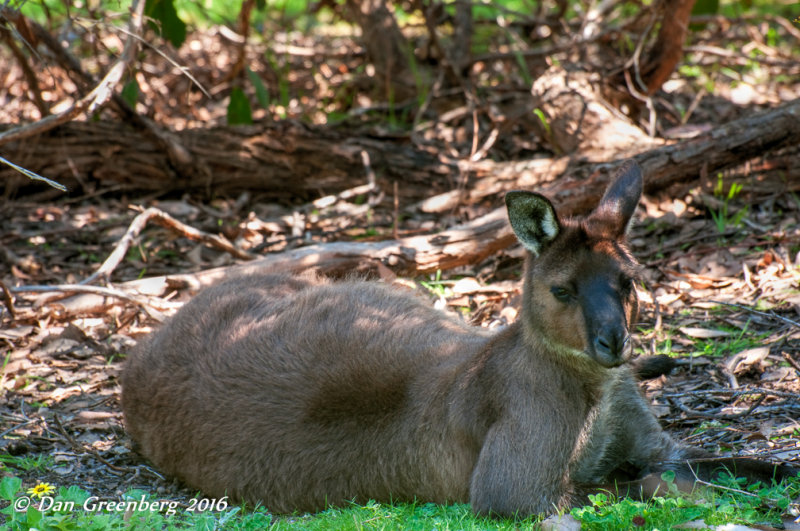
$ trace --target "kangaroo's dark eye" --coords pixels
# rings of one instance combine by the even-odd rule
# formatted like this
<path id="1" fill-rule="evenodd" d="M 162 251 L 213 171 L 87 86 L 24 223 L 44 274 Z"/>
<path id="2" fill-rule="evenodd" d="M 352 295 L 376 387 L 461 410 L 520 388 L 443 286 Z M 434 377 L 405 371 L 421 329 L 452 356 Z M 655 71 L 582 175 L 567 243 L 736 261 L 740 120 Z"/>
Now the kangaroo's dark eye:
<path id="1" fill-rule="evenodd" d="M 571 291 L 567 288 L 562 286 L 553 286 L 550 291 L 559 302 L 567 303 L 572 300 L 572 295 Z"/>

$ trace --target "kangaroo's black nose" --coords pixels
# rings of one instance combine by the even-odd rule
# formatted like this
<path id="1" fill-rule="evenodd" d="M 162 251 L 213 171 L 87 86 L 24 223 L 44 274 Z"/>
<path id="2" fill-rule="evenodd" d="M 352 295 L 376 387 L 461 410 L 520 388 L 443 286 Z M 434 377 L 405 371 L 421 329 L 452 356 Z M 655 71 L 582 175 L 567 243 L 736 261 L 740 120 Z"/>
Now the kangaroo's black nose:
<path id="1" fill-rule="evenodd" d="M 626 331 L 616 326 L 605 325 L 599 329 L 594 342 L 594 349 L 599 361 L 604 362 L 609 365 L 616 365 L 623 361 L 625 348 L 629 337 Z"/>

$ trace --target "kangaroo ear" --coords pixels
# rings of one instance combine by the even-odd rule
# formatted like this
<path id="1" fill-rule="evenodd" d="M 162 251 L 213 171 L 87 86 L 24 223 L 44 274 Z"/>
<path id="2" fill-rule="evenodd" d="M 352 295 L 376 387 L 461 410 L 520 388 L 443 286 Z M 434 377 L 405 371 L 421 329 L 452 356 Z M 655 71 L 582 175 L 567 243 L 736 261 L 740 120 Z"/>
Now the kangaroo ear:
<path id="1" fill-rule="evenodd" d="M 624 236 L 628 230 L 630 222 L 641 197 L 643 185 L 642 171 L 639 165 L 633 160 L 628 160 L 618 170 L 600 202 L 588 217 L 585 222 L 592 232 L 599 232 L 608 237 L 617 238 Z"/>
<path id="2" fill-rule="evenodd" d="M 538 193 L 523 191 L 511 191 L 506 194 L 505 199 L 510 223 L 513 230 L 519 240 L 525 248 L 535 255 L 539 255 L 549 243 L 555 239 L 560 230 L 560 225 L 553 206 L 548 199 Z"/>

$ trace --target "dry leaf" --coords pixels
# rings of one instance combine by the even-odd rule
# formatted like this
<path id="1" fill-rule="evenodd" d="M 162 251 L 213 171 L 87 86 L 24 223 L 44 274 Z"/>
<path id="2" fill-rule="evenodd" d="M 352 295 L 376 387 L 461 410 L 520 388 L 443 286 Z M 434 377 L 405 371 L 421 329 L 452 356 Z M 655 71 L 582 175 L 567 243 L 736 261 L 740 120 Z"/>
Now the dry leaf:
<path id="1" fill-rule="evenodd" d="M 768 355 L 770 351 L 769 347 L 758 347 L 744 350 L 728 358 L 725 363 L 728 370 L 734 374 L 738 374 L 745 373 L 755 366 L 761 369 L 761 364 Z"/>
<path id="2" fill-rule="evenodd" d="M 679 330 L 684 334 L 690 337 L 704 339 L 710 338 L 729 337 L 733 333 L 725 331 L 701 328 L 689 327 L 679 327 Z"/>
<path id="3" fill-rule="evenodd" d="M 477 281 L 477 280 L 471 277 L 464 277 L 456 282 L 452 287 L 453 293 L 461 295 L 465 294 L 469 294 L 477 292 L 481 290 L 481 285 Z"/>
<path id="4" fill-rule="evenodd" d="M 581 527 L 581 522 L 576 519 L 569 514 L 562 515 L 552 515 L 540 523 L 540 528 L 545 531 L 580 531 Z"/>

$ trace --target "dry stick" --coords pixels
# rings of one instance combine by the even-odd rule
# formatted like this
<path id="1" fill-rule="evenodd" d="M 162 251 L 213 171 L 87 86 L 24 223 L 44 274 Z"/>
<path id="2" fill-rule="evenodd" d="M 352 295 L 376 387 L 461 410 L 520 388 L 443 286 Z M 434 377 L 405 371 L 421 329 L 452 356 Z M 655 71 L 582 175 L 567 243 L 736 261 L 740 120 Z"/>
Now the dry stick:
<path id="1" fill-rule="evenodd" d="M 168 304 L 163 304 L 159 307 L 142 297 L 134 295 L 112 287 L 105 287 L 91 286 L 76 284 L 59 284 L 50 286 L 44 285 L 36 285 L 22 286 L 10 288 L 11 293 L 49 293 L 53 292 L 72 293 L 85 293 L 116 298 L 131 302 L 143 308 L 150 316 L 159 321 L 163 321 L 165 317 L 159 310 L 168 308 Z"/>
<path id="2" fill-rule="evenodd" d="M 739 413 L 728 414 L 708 413 L 692 409 L 684 405 L 678 400 L 668 400 L 672 403 L 675 403 L 678 408 L 686 414 L 704 418 L 711 418 L 727 420 L 734 420 L 739 418 L 748 416 L 765 400 L 766 396 L 762 394 L 748 409 Z"/>
<path id="3" fill-rule="evenodd" d="M 720 394 L 732 394 L 732 398 L 737 398 L 738 396 L 752 394 L 760 394 L 773 395 L 778 397 L 790 399 L 796 401 L 800 401 L 800 396 L 796 393 L 763 388 L 740 389 L 728 389 L 722 388 L 698 390 L 687 391 L 672 393 L 662 393 L 661 398 L 679 398 L 687 396 L 696 396 Z"/>
<path id="4" fill-rule="evenodd" d="M 691 461 L 687 460 L 686 463 L 688 467 L 692 473 L 694 477 L 696 482 L 706 486 L 718 489 L 734 492 L 748 496 L 753 497 L 757 497 L 757 495 L 743 490 L 714 484 L 700 479 L 695 472 L 691 465 Z"/>
<path id="5" fill-rule="evenodd" d="M 707 301 L 716 304 L 720 304 L 733 307 L 752 313 L 766 317 L 771 318 L 777 319 L 782 321 L 793 326 L 800 328 L 800 323 L 776 314 L 773 312 L 769 313 L 756 310 L 750 307 L 727 302 L 712 300 Z"/>
<path id="6" fill-rule="evenodd" d="M 0 433 L 0 440 L 7 435 L 18 429 L 26 426 L 30 424 L 37 423 L 41 421 L 41 419 L 32 419 L 25 422 L 16 425 Z"/>
<path id="7" fill-rule="evenodd" d="M 76 451 L 88 453 L 94 457 L 97 460 L 114 471 L 121 473 L 130 473 L 130 469 L 119 467 L 111 463 L 100 455 L 95 449 L 79 443 L 71 436 L 67 432 L 62 424 L 58 414 L 54 414 L 54 419 L 58 429 L 58 435 L 61 435 L 73 448 Z"/>
<path id="8" fill-rule="evenodd" d="M 231 254 L 238 258 L 246 260 L 252 260 L 254 256 L 233 246 L 230 242 L 219 236 L 207 233 L 186 225 L 159 209 L 151 207 L 136 216 L 123 236 L 113 251 L 99 269 L 80 283 L 82 285 L 90 284 L 99 278 L 108 279 L 113 271 L 123 259 L 134 240 L 144 228 L 149 220 L 153 219 L 160 225 L 176 231 L 192 240 L 206 243 Z"/>
<path id="9" fill-rule="evenodd" d="M 41 92 L 36 75 L 26 60 L 25 56 L 15 42 L 11 31 L 5 28 L 0 27 L 0 35 L 13 54 L 23 72 L 23 74 L 28 85 L 29 90 L 32 94 L 35 105 L 39 109 L 41 116 L 46 116 L 50 114 L 49 110 L 46 104 L 42 99 Z"/>
<path id="10" fill-rule="evenodd" d="M 649 111 L 648 130 L 648 134 L 651 138 L 655 137 L 657 116 L 652 97 L 644 93 L 640 93 L 635 87 L 631 79 L 630 72 L 626 68 L 623 72 L 626 83 L 630 94 L 636 99 L 644 103 Z"/>
<path id="11" fill-rule="evenodd" d="M 4 303 L 10 314 L 13 321 L 16 317 L 16 313 L 10 291 L 3 282 L 4 281 L 0 280 L 0 291 L 2 291 Z"/>
<path id="12" fill-rule="evenodd" d="M 791 357 L 788 353 L 784 352 L 782 357 L 797 371 L 800 376 L 800 364 Z"/>
<path id="13" fill-rule="evenodd" d="M 135 57 L 138 49 L 138 41 L 132 36 L 141 34 L 143 23 L 143 13 L 145 2 L 141 0 L 133 0 L 131 7 L 130 34 L 126 42 L 122 54 L 109 69 L 106 75 L 90 93 L 76 102 L 69 108 L 61 113 L 49 116 L 36 122 L 15 128 L 0 134 L 0 145 L 13 141 L 21 140 L 42 133 L 72 120 L 85 112 L 93 113 L 108 102 L 113 96 L 115 87 L 122 77 L 129 64 Z"/>

